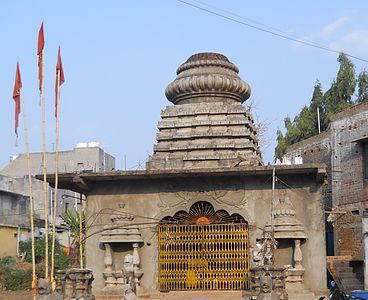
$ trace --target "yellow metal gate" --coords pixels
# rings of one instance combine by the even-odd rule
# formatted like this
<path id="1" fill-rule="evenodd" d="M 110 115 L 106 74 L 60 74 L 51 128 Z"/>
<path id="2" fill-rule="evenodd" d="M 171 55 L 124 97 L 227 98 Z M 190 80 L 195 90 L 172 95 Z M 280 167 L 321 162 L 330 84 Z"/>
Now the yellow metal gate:
<path id="1" fill-rule="evenodd" d="M 249 252 L 247 224 L 243 223 L 235 224 L 184 225 L 160 225 L 158 232 L 159 254 L 159 287 L 161 291 L 180 290 L 211 290 L 216 289 L 225 290 L 230 289 L 234 290 L 249 289 Z"/>

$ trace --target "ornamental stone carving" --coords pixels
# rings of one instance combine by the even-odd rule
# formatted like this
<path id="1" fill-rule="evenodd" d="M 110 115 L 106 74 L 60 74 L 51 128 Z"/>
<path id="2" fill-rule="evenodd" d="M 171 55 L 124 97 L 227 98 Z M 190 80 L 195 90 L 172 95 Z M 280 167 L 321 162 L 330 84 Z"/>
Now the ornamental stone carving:
<path id="1" fill-rule="evenodd" d="M 62 299 L 77 299 L 94 300 L 95 298 L 92 293 L 92 281 L 94 280 L 93 276 L 92 271 L 88 269 L 70 268 L 71 269 L 61 270 L 56 272 L 55 281 L 56 279 L 56 290 L 57 294 L 61 295 Z"/>
<path id="2" fill-rule="evenodd" d="M 173 183 L 169 181 L 162 182 L 160 186 L 159 201 L 158 205 L 161 211 L 166 212 L 174 208 L 178 209 L 180 208 L 184 209 L 197 201 L 208 201 L 214 204 L 225 205 L 228 210 L 234 207 L 240 207 L 244 208 L 246 202 L 244 184 L 245 184 L 243 180 L 222 180 L 221 182 L 208 179 L 209 180 L 203 180 L 199 183 L 198 181 L 191 179 L 186 179 L 182 181 Z M 249 221 L 251 219 L 245 218 Z"/>

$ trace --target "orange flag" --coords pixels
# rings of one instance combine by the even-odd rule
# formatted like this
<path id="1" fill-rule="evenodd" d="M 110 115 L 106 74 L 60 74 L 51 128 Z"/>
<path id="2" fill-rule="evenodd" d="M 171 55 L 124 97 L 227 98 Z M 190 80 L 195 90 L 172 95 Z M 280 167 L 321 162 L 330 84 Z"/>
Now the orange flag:
<path id="1" fill-rule="evenodd" d="M 22 87 L 21 75 L 20 74 L 19 62 L 17 62 L 16 71 L 15 81 L 14 86 L 13 94 L 13 98 L 15 102 L 15 133 L 18 138 L 18 131 L 19 115 L 21 110 L 20 103 L 20 91 Z"/>
<path id="2" fill-rule="evenodd" d="M 60 51 L 60 47 L 59 45 L 58 51 L 58 55 L 56 69 L 56 73 L 55 92 L 55 117 L 57 117 L 58 113 L 58 108 L 59 92 L 60 86 L 63 84 L 65 80 L 64 75 L 61 58 Z"/>
<path id="3" fill-rule="evenodd" d="M 39 88 L 41 94 L 41 89 L 43 82 L 43 65 L 42 67 L 43 62 L 43 58 L 44 40 L 44 24 L 43 21 L 39 30 L 38 39 L 38 47 L 37 51 L 38 59 L 38 65 L 39 71 L 38 69 Z"/>

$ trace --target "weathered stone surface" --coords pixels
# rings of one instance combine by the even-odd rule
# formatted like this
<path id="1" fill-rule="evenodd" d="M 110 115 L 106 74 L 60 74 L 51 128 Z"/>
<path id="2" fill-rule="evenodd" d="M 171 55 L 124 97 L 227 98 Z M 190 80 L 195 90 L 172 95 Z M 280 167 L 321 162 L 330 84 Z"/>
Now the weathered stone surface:
<path id="1" fill-rule="evenodd" d="M 161 169 L 178 169 L 226 167 L 245 165 L 257 166 L 262 164 L 258 144 L 256 127 L 250 113 L 242 104 L 250 95 L 250 86 L 239 78 L 237 67 L 230 62 L 225 56 L 214 53 L 201 53 L 192 56 L 182 65 L 178 68 L 177 77 L 166 89 L 166 97 L 176 105 L 167 107 L 161 114 L 162 119 L 158 124 L 157 145 L 154 146 L 154 153 L 147 163 L 147 168 L 152 170 Z"/>
<path id="2" fill-rule="evenodd" d="M 86 269 L 70 268 L 71 269 L 61 270 L 56 273 L 55 279 L 56 281 L 56 291 L 55 295 L 62 295 L 62 299 L 69 300 L 94 300 L 95 298 L 92 293 L 92 281 L 94 280 L 93 275 L 91 270 Z"/>
<path id="3" fill-rule="evenodd" d="M 291 201 L 287 195 L 285 191 L 282 191 L 274 210 L 274 224 L 267 224 L 265 230 L 269 232 L 274 231 L 274 237 L 277 239 L 307 239 L 303 224 L 299 221 L 295 215 L 295 210 L 293 205 Z"/>

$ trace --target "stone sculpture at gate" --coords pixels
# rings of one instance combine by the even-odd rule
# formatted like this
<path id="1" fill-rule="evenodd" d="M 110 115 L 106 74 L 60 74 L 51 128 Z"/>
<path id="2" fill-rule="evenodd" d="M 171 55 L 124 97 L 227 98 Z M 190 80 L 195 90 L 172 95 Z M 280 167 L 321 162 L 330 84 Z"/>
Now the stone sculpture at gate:
<path id="1" fill-rule="evenodd" d="M 101 233 L 100 242 L 104 245 L 105 251 L 104 264 L 105 262 L 105 268 L 103 275 L 105 282 L 104 292 L 108 294 L 111 293 L 121 292 L 123 288 L 125 294 L 126 283 L 129 282 L 133 293 L 137 293 L 141 292 L 140 282 L 143 272 L 140 268 L 140 259 L 138 251 L 139 244 L 143 242 L 138 226 L 133 223 L 134 219 L 134 216 L 127 214 L 121 214 L 117 215 L 112 215 L 110 218 L 111 224 L 105 225 L 103 232 Z M 123 269 L 116 267 L 120 264 L 113 263 L 116 258 L 114 254 L 114 249 L 113 245 L 124 245 L 124 247 L 133 248 L 133 253 L 125 255 L 123 265 L 124 263 Z"/>
<path id="2" fill-rule="evenodd" d="M 276 292 L 274 290 L 273 286 L 272 279 L 271 275 L 268 275 L 264 276 L 260 276 L 260 292 L 256 299 L 259 300 L 278 300 L 280 299 Z"/>
<path id="3" fill-rule="evenodd" d="M 138 298 L 137 297 L 135 293 L 134 270 L 133 255 L 129 254 L 128 254 L 124 257 L 123 270 L 124 277 L 123 296 L 123 300 L 135 300 Z"/>

